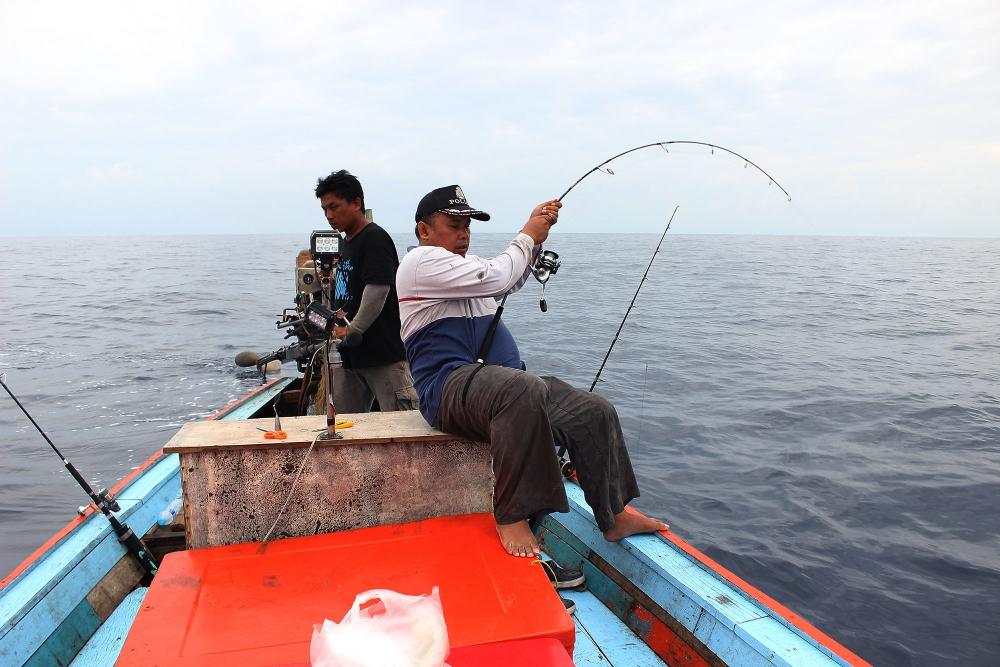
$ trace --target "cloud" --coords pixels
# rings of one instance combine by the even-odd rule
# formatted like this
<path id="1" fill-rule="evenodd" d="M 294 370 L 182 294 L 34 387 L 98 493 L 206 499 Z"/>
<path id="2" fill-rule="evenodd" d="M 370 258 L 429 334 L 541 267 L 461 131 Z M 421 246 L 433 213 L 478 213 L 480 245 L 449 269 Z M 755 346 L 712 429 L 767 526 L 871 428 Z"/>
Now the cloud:
<path id="1" fill-rule="evenodd" d="M 102 188 L 113 187 L 127 187 L 138 181 L 136 170 L 133 163 L 119 163 L 107 165 L 92 165 L 86 168 L 84 172 L 85 179 L 88 184 Z"/>
<path id="2" fill-rule="evenodd" d="M 220 200 L 249 190 L 285 207 L 307 194 L 296 213 L 313 215 L 307 192 L 316 176 L 342 166 L 360 173 L 391 221 L 409 219 L 414 197 L 441 182 L 458 182 L 499 202 L 502 215 L 519 216 L 529 203 L 563 188 L 591 164 L 631 146 L 658 140 L 691 139 L 715 142 L 745 153 L 806 198 L 819 229 L 842 230 L 843 198 L 851 197 L 920 221 L 930 231 L 946 201 L 961 192 L 970 214 L 1000 208 L 992 189 L 968 184 L 1000 179 L 992 147 L 1000 140 L 1000 84 L 994 74 L 1000 61 L 1000 8 L 993 3 L 858 4 L 729 2 L 695 6 L 645 2 L 601 4 L 339 3 L 174 3 L 158 6 L 100 2 L 83 5 L 52 2 L 0 8 L 0 80 L 9 101 L 0 110 L 0 173 L 6 174 L 0 214 L 19 219 L 54 169 L 65 175 L 65 192 L 44 189 L 51 196 L 80 196 L 73 188 L 109 189 L 117 180 L 139 189 L 170 190 L 172 218 L 190 222 L 191 230 L 267 228 L 268 219 L 247 207 L 237 220 L 204 210 L 226 211 Z M 691 155 L 685 168 L 654 160 L 644 172 L 626 165 L 618 182 L 634 189 L 628 227 L 639 231 L 659 224 L 641 218 L 667 195 L 712 198 L 719 217 L 728 198 L 730 211 L 762 211 L 755 231 L 775 230 L 751 180 Z M 928 181 L 947 183 L 938 203 L 927 201 Z M 601 230 L 604 213 L 597 212 L 579 228 Z M 93 207 L 116 206 L 98 192 Z M 656 193 L 667 182 L 685 187 Z"/>
<path id="3" fill-rule="evenodd" d="M 50 97 L 74 99 L 126 98 L 162 91 L 191 76 L 228 51 L 224 35 L 214 34 L 206 20 L 207 12 L 194 3 L 174 3 L 157 5 L 114 2 L 43 2 L 5 4 L 0 25 L 0 85 Z"/>

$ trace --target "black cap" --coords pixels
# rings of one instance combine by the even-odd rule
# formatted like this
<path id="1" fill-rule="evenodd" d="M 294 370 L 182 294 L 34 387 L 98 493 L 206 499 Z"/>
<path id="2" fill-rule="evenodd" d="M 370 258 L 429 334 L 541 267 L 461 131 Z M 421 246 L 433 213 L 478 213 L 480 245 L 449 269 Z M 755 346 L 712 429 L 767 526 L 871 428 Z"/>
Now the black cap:
<path id="1" fill-rule="evenodd" d="M 470 207 L 461 187 L 457 185 L 450 185 L 433 190 L 425 195 L 418 204 L 415 216 L 417 222 L 435 212 L 440 211 L 449 215 L 466 216 L 483 221 L 490 220 L 490 215 L 483 211 Z"/>

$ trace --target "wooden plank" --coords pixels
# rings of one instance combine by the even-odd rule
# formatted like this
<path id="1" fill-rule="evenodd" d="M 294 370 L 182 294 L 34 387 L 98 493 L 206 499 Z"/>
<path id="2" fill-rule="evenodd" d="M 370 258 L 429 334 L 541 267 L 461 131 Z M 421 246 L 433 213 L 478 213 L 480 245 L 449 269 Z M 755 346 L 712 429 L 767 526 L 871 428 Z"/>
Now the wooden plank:
<path id="1" fill-rule="evenodd" d="M 86 602 L 85 598 L 90 589 L 105 573 L 109 563 L 116 562 L 126 553 L 114 537 L 103 541 L 66 576 L 61 579 L 51 592 L 29 610 L 13 631 L 0 638 L 0 664 L 20 664 L 32 656 L 52 635 L 59 636 L 64 630 L 64 622 L 78 605 Z M 77 647 L 81 648 L 86 639 Z"/>
<path id="2" fill-rule="evenodd" d="M 597 565 L 603 561 L 605 567 L 610 567 L 600 556 L 591 552 L 589 561 L 584 561 L 582 567 L 586 575 L 588 589 L 635 634 L 641 637 L 660 658 L 671 664 L 698 665 L 742 665 L 746 667 L 763 667 L 772 664 L 704 608 L 699 602 L 678 589 L 674 589 L 669 597 L 669 625 L 642 607 L 637 599 L 625 591 Z M 660 573 L 644 570 L 646 574 L 652 573 L 652 585 L 648 576 L 637 575 L 634 569 L 627 577 L 615 569 L 615 574 L 641 593 L 642 589 L 657 591 L 653 594 L 661 600 L 672 591 L 654 580 L 660 577 Z M 564 533 L 565 527 L 552 527 L 557 532 L 544 538 L 546 550 Z M 661 605 L 650 597 L 643 595 L 647 608 Z"/>
<path id="3" fill-rule="evenodd" d="M 578 667 L 607 667 L 611 664 L 601 651 L 587 631 L 585 626 L 581 622 L 577 614 L 574 614 L 574 620 L 576 631 L 573 656 L 572 656 L 574 664 Z"/>
<path id="4" fill-rule="evenodd" d="M 739 665 L 743 667 L 770 667 L 771 663 L 767 657 L 749 645 L 739 637 L 732 630 L 704 610 L 696 625 L 695 633 L 707 647 L 711 651 L 726 665 Z"/>
<path id="5" fill-rule="evenodd" d="M 86 602 L 85 597 L 91 588 L 104 574 L 109 563 L 118 561 L 125 553 L 124 548 L 112 537 L 103 541 L 66 576 L 61 579 L 51 592 L 29 610 L 13 631 L 0 638 L 0 664 L 19 664 L 29 658 L 52 635 L 58 636 L 62 631 L 64 622 L 81 602 Z M 77 648 L 85 643 L 86 638 Z"/>
<path id="6" fill-rule="evenodd" d="M 89 504 L 83 514 L 76 517 L 70 521 L 61 529 L 29 555 L 0 582 L 0 590 L 4 589 L 13 582 L 25 575 L 42 561 L 75 530 L 86 521 L 90 514 L 97 512 L 96 506 Z M 111 491 L 117 496 L 120 492 L 132 484 L 133 480 L 143 475 L 162 458 L 163 454 L 160 449 L 150 456 L 112 487 Z"/>
<path id="7" fill-rule="evenodd" d="M 681 629 L 693 628 L 704 612 L 701 606 L 677 588 L 663 585 L 659 572 L 650 568 L 634 569 L 627 574 L 615 568 L 599 555 L 592 551 L 582 541 L 576 543 L 586 549 L 587 559 L 582 566 L 589 580 L 599 587 L 601 580 L 608 579 L 608 575 L 600 570 L 594 562 L 603 563 L 604 567 L 614 569 L 619 579 L 626 580 L 637 590 L 645 594 L 645 589 L 654 589 L 658 591 L 658 599 L 648 595 L 649 607 L 657 606 L 665 610 Z M 617 582 L 609 582 L 608 596 L 601 596 L 605 604 L 624 618 L 630 607 L 636 600 L 631 596 L 623 597 Z M 552 537 L 545 537 L 545 547 L 549 548 L 554 539 L 571 541 L 578 539 L 571 531 L 557 522 L 546 528 L 552 531 Z"/>
<path id="8" fill-rule="evenodd" d="M 106 518 L 92 515 L 75 531 L 39 564 L 5 589 L 4 594 L 0 599 L 0 642 L 20 622 L 24 615 L 51 591 L 65 575 L 69 572 L 93 550 L 106 536 Z M 50 629 L 54 629 L 54 623 L 49 622 Z"/>
<path id="9" fill-rule="evenodd" d="M 130 593 L 93 635 L 71 663 L 71 667 L 103 667 L 114 664 L 118 657 L 130 628 L 148 589 L 140 587 Z"/>
<path id="10" fill-rule="evenodd" d="M 117 542 L 105 517 L 98 512 L 89 516 L 40 560 L 5 588 L 0 599 L 0 637 L 5 636 L 28 610 L 57 585 L 58 581 L 75 567 L 103 540 L 109 538 Z M 175 454 L 162 458 L 118 494 L 121 510 L 115 515 L 130 526 L 137 535 L 142 535 L 152 526 L 158 513 L 176 494 L 180 487 L 179 460 Z M 150 518 L 143 514 L 135 515 L 135 511 L 146 501 L 158 503 L 160 494 L 170 495 Z M 116 559 L 107 564 L 108 570 L 116 563 Z M 149 495 L 154 493 L 158 495 L 154 498 Z"/>
<path id="11" fill-rule="evenodd" d="M 830 658 L 811 642 L 798 636 L 790 638 L 787 627 L 772 618 L 763 618 L 738 625 L 736 634 L 770 660 L 770 664 L 801 667 L 826 666 L 830 665 Z"/>
<path id="12" fill-rule="evenodd" d="M 138 478 L 128 487 L 120 492 L 117 497 L 120 504 L 126 502 L 149 502 L 149 494 L 155 491 L 163 490 L 167 495 L 172 493 L 171 500 L 180 490 L 179 459 L 178 455 L 165 455 L 144 475 Z M 143 532 L 135 531 L 138 535 L 142 535 L 150 526 L 140 526 Z"/>
<path id="13" fill-rule="evenodd" d="M 137 587 L 145 575 L 145 571 L 136 559 L 127 555 L 122 557 L 85 597 L 87 601 L 101 620 L 106 620 L 129 594 Z"/>
<path id="14" fill-rule="evenodd" d="M 235 449 L 244 448 L 267 449 L 299 448 L 308 447 L 320 432 L 326 429 L 325 415 L 281 418 L 281 425 L 288 437 L 283 440 L 267 440 L 260 429 L 269 430 L 273 428 L 274 418 L 188 422 L 174 435 L 164 448 L 166 453 L 189 453 L 220 449 Z M 353 421 L 353 427 L 338 430 L 343 439 L 316 442 L 316 448 L 349 444 L 370 444 L 423 441 L 468 440 L 443 433 L 428 425 L 418 411 L 397 411 L 397 412 L 338 415 L 338 419 Z"/>
<path id="15" fill-rule="evenodd" d="M 576 620 L 585 627 L 587 633 L 611 665 L 634 667 L 663 667 L 664 663 L 659 657 L 592 594 L 586 591 L 580 592 L 569 590 L 562 590 L 560 595 L 574 601 L 577 605 Z"/>

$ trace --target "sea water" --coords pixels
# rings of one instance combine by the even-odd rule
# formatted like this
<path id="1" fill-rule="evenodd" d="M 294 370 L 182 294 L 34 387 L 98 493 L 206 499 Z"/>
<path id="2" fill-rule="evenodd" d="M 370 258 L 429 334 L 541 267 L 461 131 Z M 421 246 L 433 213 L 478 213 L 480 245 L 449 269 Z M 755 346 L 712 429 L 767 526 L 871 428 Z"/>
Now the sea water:
<path id="1" fill-rule="evenodd" d="M 677 534 L 875 664 L 995 664 L 1000 649 L 1000 240 L 672 235 L 668 234 L 596 388 L 618 406 L 642 492 L 637 507 L 669 522 Z M 231 361 L 238 350 L 270 351 L 284 343 L 275 315 L 292 304 L 294 255 L 308 240 L 297 236 L 191 236 L 183 237 L 0 239 L 0 372 L 54 441 L 95 487 L 112 485 L 150 456 L 186 421 L 205 416 L 259 385 L 258 379 Z M 505 316 L 530 369 L 589 388 L 660 236 L 554 234 L 548 245 L 564 262 L 546 288 L 547 314 L 538 309 L 539 286 L 533 282 L 508 300 Z M 5 395 L 0 397 L 0 574 L 7 572 L 74 516 L 86 499 L 38 434 Z M 507 235 L 474 233 L 472 252 L 491 255 L 505 246 Z M 395 235 L 401 253 L 413 237 Z"/>

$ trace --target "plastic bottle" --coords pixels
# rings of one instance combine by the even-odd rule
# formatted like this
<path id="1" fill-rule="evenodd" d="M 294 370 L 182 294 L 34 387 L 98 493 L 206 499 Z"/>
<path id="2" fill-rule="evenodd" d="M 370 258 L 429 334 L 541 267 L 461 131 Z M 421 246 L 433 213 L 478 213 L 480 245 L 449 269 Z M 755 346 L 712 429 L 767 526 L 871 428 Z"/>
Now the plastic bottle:
<path id="1" fill-rule="evenodd" d="M 180 511 L 183 505 L 183 501 L 181 496 L 179 493 L 178 496 L 165 507 L 163 511 L 160 512 L 157 518 L 157 524 L 162 526 L 170 524 L 174 518 Z"/>

